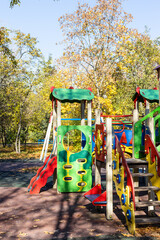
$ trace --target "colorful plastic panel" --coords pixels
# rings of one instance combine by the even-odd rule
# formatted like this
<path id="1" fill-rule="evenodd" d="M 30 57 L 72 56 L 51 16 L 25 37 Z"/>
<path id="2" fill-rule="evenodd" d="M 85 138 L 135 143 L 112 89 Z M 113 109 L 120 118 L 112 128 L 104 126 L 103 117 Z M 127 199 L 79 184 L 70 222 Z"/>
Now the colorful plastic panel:
<path id="1" fill-rule="evenodd" d="M 57 170 L 57 174 L 58 188 L 57 188 L 59 192 L 80 192 L 87 191 L 91 189 L 92 183 L 92 137 L 91 139 L 92 133 L 92 128 L 89 126 L 61 126 L 59 127 L 58 128 L 58 141 L 57 148 L 58 152 L 57 159 L 58 157 Z M 63 139 L 66 133 L 75 129 L 79 130 L 85 135 L 86 139 L 86 143 L 84 147 L 80 152 L 74 153 L 68 150 L 66 150 L 63 144 Z"/>

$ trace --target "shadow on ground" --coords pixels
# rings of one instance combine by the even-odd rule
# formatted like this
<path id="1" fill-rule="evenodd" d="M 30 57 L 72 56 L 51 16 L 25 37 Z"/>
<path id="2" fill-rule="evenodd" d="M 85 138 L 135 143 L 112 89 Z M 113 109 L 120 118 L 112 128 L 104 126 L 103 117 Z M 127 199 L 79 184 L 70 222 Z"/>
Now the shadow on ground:
<path id="1" fill-rule="evenodd" d="M 86 239 L 90 240 L 103 239 L 135 239 L 154 240 L 155 238 L 144 233 L 136 237 L 130 235 L 124 225 L 125 222 L 124 217 L 120 209 L 115 205 L 114 208 L 113 220 L 107 221 L 105 217 L 105 208 L 98 210 L 84 198 L 82 193 L 70 193 L 58 194 L 52 187 L 52 178 L 49 178 L 46 186 L 42 188 L 41 193 L 36 195 L 30 195 L 27 191 L 27 187 L 31 178 L 36 174 L 32 172 L 22 172 L 20 170 L 26 167 L 32 167 L 36 165 L 36 161 L 25 162 L 19 161 L 12 161 L 10 162 L 0 162 L 0 231 L 0 239 L 23 239 L 27 240 L 32 239 L 38 240 L 43 239 Z"/>

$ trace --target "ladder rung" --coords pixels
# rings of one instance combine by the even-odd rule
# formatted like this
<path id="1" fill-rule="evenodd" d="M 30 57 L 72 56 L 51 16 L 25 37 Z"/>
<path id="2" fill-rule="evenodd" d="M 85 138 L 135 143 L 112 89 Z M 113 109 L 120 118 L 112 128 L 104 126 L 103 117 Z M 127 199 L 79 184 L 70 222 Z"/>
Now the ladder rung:
<path id="1" fill-rule="evenodd" d="M 154 224 L 160 223 L 160 217 L 150 217 L 142 216 L 140 219 L 140 217 L 135 219 L 137 225 Z"/>
<path id="2" fill-rule="evenodd" d="M 132 177 L 153 177 L 154 175 L 155 174 L 149 173 L 131 173 Z"/>
<path id="3" fill-rule="evenodd" d="M 136 207 L 140 207 L 138 208 L 142 207 L 155 206 L 159 206 L 160 205 L 160 201 L 144 201 L 140 202 L 136 202 Z"/>
<path id="4" fill-rule="evenodd" d="M 143 191 L 147 191 L 151 190 L 156 191 L 160 190 L 160 188 L 153 186 L 145 186 L 143 187 L 136 187 L 133 189 L 137 192 Z"/>

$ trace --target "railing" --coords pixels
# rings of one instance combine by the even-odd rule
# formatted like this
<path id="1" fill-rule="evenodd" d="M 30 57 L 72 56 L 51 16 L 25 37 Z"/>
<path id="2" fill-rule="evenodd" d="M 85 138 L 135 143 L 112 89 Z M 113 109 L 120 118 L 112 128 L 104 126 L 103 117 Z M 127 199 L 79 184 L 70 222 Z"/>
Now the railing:
<path id="1" fill-rule="evenodd" d="M 154 144 L 149 135 L 145 135 L 145 147 L 146 159 L 148 163 L 148 172 L 153 174 L 154 176 L 150 178 L 150 181 L 153 187 L 154 186 L 160 188 L 160 156 L 157 150 L 157 149 Z M 158 200 L 159 202 L 160 200 L 160 191 L 157 191 L 156 193 Z"/>
<path id="2" fill-rule="evenodd" d="M 125 215 L 127 225 L 130 233 L 134 234 L 135 230 L 135 216 L 134 212 L 135 208 L 135 193 L 134 188 L 133 179 L 131 174 L 126 160 L 117 137 L 115 137 L 115 148 L 113 158 L 113 180 L 115 184 L 117 194 L 119 197 L 121 204 L 122 209 Z M 125 181 L 125 177 L 127 178 L 127 182 Z M 121 167 L 120 165 L 121 162 Z"/>
<path id="3" fill-rule="evenodd" d="M 142 133 L 144 136 L 146 135 L 143 133 L 142 132 L 142 128 L 144 131 L 143 126 L 143 122 L 148 119 L 151 118 L 155 117 L 156 121 L 154 120 L 154 129 L 155 127 L 156 122 L 159 118 L 158 116 L 153 116 L 157 113 L 160 114 L 160 106 L 158 107 L 148 114 L 135 123 L 134 128 L 134 154 L 135 158 L 141 158 L 145 156 L 145 154 L 140 152 L 140 151 L 144 151 L 144 146 L 143 142 L 144 142 L 142 137 Z"/>
<path id="4" fill-rule="evenodd" d="M 157 149 L 154 144 L 149 135 L 145 135 L 145 152 L 148 157 L 147 158 L 149 165 L 148 167 L 150 172 L 151 170 L 154 175 L 157 173 L 160 178 L 160 156 L 157 150 Z M 148 160 L 149 159 L 151 160 Z"/>
<path id="5" fill-rule="evenodd" d="M 155 142 L 160 142 L 160 115 L 157 115 L 154 119 L 154 126 L 156 130 L 158 130 L 157 134 L 155 134 Z M 156 128 L 156 126 L 158 122 L 158 126 Z"/>

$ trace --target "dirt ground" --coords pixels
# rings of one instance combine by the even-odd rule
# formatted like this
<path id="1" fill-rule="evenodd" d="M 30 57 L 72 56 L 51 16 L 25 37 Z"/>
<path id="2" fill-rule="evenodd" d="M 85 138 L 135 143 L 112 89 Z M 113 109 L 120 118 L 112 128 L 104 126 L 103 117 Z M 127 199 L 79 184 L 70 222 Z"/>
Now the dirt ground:
<path id="1" fill-rule="evenodd" d="M 148 229 L 144 228 L 138 229 L 135 236 L 131 236 L 128 232 L 125 226 L 125 220 L 123 215 L 119 206 L 119 202 L 115 198 L 113 220 L 107 221 L 105 217 L 105 209 L 96 209 L 88 200 L 84 198 L 82 193 L 73 193 L 57 194 L 56 190 L 52 190 L 52 178 L 49 178 L 47 185 L 42 190 L 40 194 L 36 195 L 30 195 L 27 191 L 27 187 L 37 168 L 43 164 L 35 160 L 26 160 L 22 161 L 13 159 L 8 161 L 4 160 L 0 160 L 0 239 L 4 239 L 8 240 L 17 239 L 17 240 L 24 239 L 28 240 L 31 239 L 39 240 L 48 239 L 105 239 L 151 239 L 149 240 L 160 239 L 160 233 L 159 228 L 150 228 Z"/>

